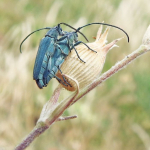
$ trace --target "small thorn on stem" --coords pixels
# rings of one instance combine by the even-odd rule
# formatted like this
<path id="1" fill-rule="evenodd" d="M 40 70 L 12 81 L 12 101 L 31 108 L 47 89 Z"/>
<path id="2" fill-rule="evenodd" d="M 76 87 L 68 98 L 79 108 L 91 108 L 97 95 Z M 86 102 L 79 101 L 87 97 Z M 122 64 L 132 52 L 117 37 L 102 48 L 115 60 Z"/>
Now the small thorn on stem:
<path id="1" fill-rule="evenodd" d="M 72 119 L 77 118 L 77 115 L 72 115 L 74 116 L 67 116 L 63 117 L 61 116 L 55 121 L 62 121 Z"/>

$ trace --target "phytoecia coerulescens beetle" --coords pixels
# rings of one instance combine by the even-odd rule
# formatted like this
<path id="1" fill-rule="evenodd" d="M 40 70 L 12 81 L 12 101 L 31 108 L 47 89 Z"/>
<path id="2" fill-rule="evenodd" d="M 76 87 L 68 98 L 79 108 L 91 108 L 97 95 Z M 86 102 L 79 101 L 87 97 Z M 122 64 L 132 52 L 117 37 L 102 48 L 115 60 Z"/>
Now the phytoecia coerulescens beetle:
<path id="1" fill-rule="evenodd" d="M 93 23 L 87 24 L 76 29 L 69 25 L 65 23 L 59 23 L 58 25 L 52 28 L 48 27 L 39 29 L 34 31 L 31 33 L 21 42 L 20 47 L 20 53 L 21 51 L 21 47 L 24 41 L 32 34 L 36 32 L 42 30 L 46 29 L 50 30 L 45 34 L 45 36 L 40 42 L 40 43 L 35 61 L 33 72 L 33 78 L 36 82 L 39 88 L 42 89 L 42 88 L 47 86 L 49 82 L 52 78 L 56 78 L 58 81 L 62 83 L 66 86 L 71 86 L 65 79 L 65 77 L 63 77 L 64 81 L 63 81 L 55 75 L 58 71 L 58 70 L 62 73 L 61 69 L 60 68 L 63 63 L 65 60 L 65 59 L 73 49 L 74 49 L 78 57 L 81 62 L 85 63 L 84 60 L 81 59 L 75 47 L 81 43 L 88 47 L 89 50 L 91 50 L 96 53 L 96 51 L 92 50 L 88 45 L 81 41 L 78 41 L 78 36 L 77 32 L 78 32 L 88 41 L 84 34 L 79 31 L 81 29 L 87 26 L 95 24 L 100 24 L 109 26 L 117 28 L 121 30 L 126 34 L 129 43 L 129 37 L 127 33 L 122 29 L 119 27 L 105 23 Z M 75 30 L 76 31 L 71 32 L 63 31 L 60 25 L 63 24 Z M 57 38 L 60 37 L 59 39 Z"/>

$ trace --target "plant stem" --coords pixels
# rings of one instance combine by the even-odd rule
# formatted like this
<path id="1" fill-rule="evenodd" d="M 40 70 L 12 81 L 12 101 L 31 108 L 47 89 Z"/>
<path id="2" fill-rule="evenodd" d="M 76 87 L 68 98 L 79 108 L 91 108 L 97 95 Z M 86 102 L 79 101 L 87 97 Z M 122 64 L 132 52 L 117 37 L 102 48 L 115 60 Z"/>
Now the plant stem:
<path id="1" fill-rule="evenodd" d="M 29 146 L 30 142 L 31 144 L 33 140 L 41 134 L 47 129 L 50 127 L 44 126 L 40 127 L 38 127 L 34 128 L 26 138 L 14 149 L 17 150 L 22 150 Z"/>
<path id="2" fill-rule="evenodd" d="M 51 117 L 49 121 L 49 126 L 54 123 L 57 119 L 68 107 L 76 102 L 85 95 L 97 86 L 99 85 L 113 75 L 122 69 L 138 57 L 147 52 L 150 50 L 146 45 L 141 45 L 137 50 L 133 52 L 129 55 L 124 58 L 124 59 L 117 63 L 106 72 L 103 74 L 91 84 L 81 91 L 77 97 L 76 97 L 75 93 L 65 100 L 60 103 L 63 105 L 58 105 L 54 111 L 53 112 Z M 38 126 L 32 130 L 30 134 L 26 137 L 26 139 L 21 142 L 15 149 L 16 150 L 22 150 L 26 148 L 35 138 L 41 134 L 46 130 L 49 128 L 46 124 L 37 124 L 40 126 Z"/>

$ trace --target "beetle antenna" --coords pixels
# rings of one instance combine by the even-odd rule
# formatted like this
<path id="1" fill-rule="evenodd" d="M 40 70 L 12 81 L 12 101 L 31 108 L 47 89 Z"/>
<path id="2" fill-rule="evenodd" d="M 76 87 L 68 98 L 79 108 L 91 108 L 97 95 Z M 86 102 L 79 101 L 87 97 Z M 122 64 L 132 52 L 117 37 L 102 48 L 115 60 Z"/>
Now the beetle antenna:
<path id="1" fill-rule="evenodd" d="M 127 37 L 128 43 L 129 41 L 129 37 L 127 33 L 121 28 L 117 26 L 105 23 L 91 23 L 89 24 L 88 24 L 78 28 L 75 32 L 77 32 L 84 27 L 94 24 L 100 24 L 109 26 L 117 28 L 125 33 Z"/>
<path id="2" fill-rule="evenodd" d="M 50 27 L 47 27 L 43 28 L 36 30 L 32 32 L 21 42 L 20 47 L 20 53 L 22 53 L 21 48 L 21 47 L 23 43 L 29 36 L 38 31 L 46 29 L 52 29 Z"/>
<path id="3" fill-rule="evenodd" d="M 57 25 L 63 24 L 75 30 L 80 33 L 86 40 L 88 42 L 89 42 L 85 35 L 81 32 L 79 31 L 77 31 L 78 30 L 68 24 L 64 23 L 60 23 L 60 24 Z"/>

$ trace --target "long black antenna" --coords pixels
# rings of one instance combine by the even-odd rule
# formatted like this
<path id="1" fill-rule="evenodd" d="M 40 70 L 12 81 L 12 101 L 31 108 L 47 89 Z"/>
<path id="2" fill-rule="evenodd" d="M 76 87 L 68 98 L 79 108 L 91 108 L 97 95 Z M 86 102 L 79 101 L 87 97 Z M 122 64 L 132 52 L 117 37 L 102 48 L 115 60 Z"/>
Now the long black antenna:
<path id="1" fill-rule="evenodd" d="M 36 30 L 32 32 L 21 42 L 20 47 L 20 53 L 22 53 L 21 48 L 22 45 L 25 40 L 32 34 L 38 31 L 46 29 L 52 29 L 50 27 L 47 27 L 43 28 Z"/>
<path id="2" fill-rule="evenodd" d="M 81 32 L 79 31 L 77 31 L 78 30 L 68 24 L 64 23 L 61 23 L 58 25 L 63 24 L 71 28 L 78 32 L 85 38 L 87 42 L 89 42 L 85 35 Z"/>
<path id="3" fill-rule="evenodd" d="M 78 28 L 76 31 L 76 32 L 80 32 L 78 31 L 84 27 L 94 24 L 100 24 L 109 26 L 117 28 L 124 32 L 126 35 L 129 43 L 129 37 L 127 33 L 121 28 L 117 26 L 105 23 L 92 23 L 88 24 Z"/>

